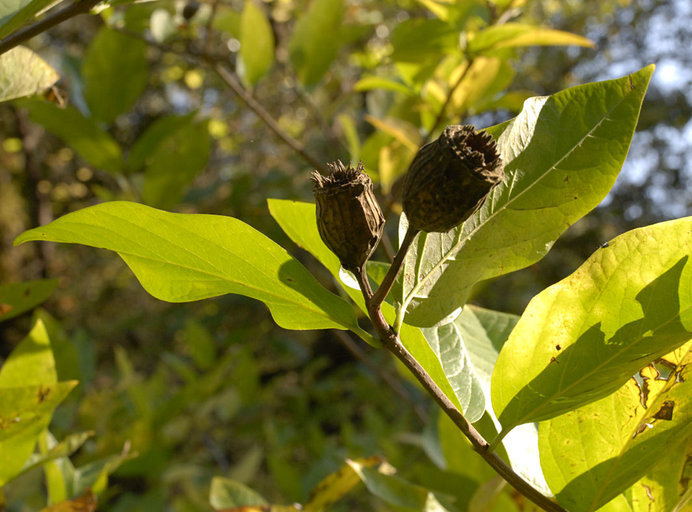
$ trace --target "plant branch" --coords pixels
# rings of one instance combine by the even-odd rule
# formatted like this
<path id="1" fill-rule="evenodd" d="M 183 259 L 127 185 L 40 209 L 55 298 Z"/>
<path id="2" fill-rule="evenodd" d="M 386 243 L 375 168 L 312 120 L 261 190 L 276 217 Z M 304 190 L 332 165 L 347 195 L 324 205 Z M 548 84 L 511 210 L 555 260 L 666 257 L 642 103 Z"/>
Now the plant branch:
<path id="1" fill-rule="evenodd" d="M 77 0 L 64 8 L 59 10 L 28 26 L 8 36 L 0 41 L 0 55 L 6 52 L 20 44 L 64 21 L 78 15 L 87 13 L 102 0 Z"/>
<path id="2" fill-rule="evenodd" d="M 419 231 L 409 227 L 395 258 L 378 290 L 373 294 L 365 272 L 365 264 L 354 273 L 362 290 L 369 316 L 384 347 L 400 360 L 470 442 L 474 450 L 506 481 L 520 493 L 547 512 L 567 512 L 559 504 L 542 494 L 516 473 L 494 452 L 489 449 L 489 444 L 441 389 L 428 373 L 402 343 L 397 333 L 385 320 L 381 312 L 381 304 L 388 293 L 402 265 L 409 248 Z"/>
<path id="3" fill-rule="evenodd" d="M 211 62 L 213 69 L 217 74 L 247 105 L 267 126 L 270 130 L 290 147 L 316 170 L 323 174 L 327 174 L 326 168 L 316 158 L 309 154 L 301 144 L 282 129 L 275 120 L 254 97 L 249 91 L 244 88 L 236 78 L 233 72 L 224 65 L 218 62 Z"/>
<path id="4" fill-rule="evenodd" d="M 471 443 L 473 449 L 505 480 L 520 493 L 544 510 L 550 512 L 567 512 L 560 505 L 542 494 L 517 474 L 495 453 L 488 450 L 488 443 L 482 436 L 449 399 L 437 385 L 417 361 L 407 350 L 396 335 L 392 334 L 382 338 L 384 346 L 400 360 L 414 375 L 425 389 L 435 400 L 442 409 Z"/>

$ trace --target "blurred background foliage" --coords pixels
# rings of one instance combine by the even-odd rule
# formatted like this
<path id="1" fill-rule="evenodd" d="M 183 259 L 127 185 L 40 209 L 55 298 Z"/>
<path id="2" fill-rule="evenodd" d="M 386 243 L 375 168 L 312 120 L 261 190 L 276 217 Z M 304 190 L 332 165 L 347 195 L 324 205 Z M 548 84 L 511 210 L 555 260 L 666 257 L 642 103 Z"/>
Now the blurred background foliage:
<path id="1" fill-rule="evenodd" d="M 179 212 L 213 213 L 238 217 L 289 249 L 329 286 L 330 276 L 306 253 L 292 244 L 267 213 L 267 197 L 313 201 L 308 176 L 314 166 L 275 133 L 237 93 L 249 95 L 276 121 L 276 127 L 316 162 L 363 160 L 390 218 L 398 214 L 397 181 L 419 144 L 445 124 L 468 122 L 484 127 L 515 116 L 527 96 L 549 94 L 576 84 L 626 75 L 652 62 L 658 64 L 628 160 L 613 191 L 599 208 L 572 227 L 539 264 L 478 287 L 472 302 L 519 315 L 534 294 L 569 274 L 604 242 L 629 229 L 688 214 L 692 172 L 692 53 L 692 7 L 687 0 L 533 0 L 528 2 L 349 0 L 328 2 L 292 0 L 186 2 L 163 0 L 110 6 L 97 15 L 70 20 L 31 40 L 29 46 L 59 71 L 58 94 L 71 110 L 33 99 L 0 104 L 0 284 L 57 276 L 60 284 L 40 312 L 56 344 L 59 377 L 79 379 L 80 385 L 57 410 L 50 431 L 59 439 L 74 431 L 95 431 L 73 458 L 78 465 L 126 450 L 139 454 L 119 467 L 99 501 L 104 511 L 208 510 L 209 482 L 214 475 L 246 482 L 272 502 L 304 502 L 310 489 L 347 458 L 381 455 L 412 480 L 439 488 L 446 485 L 424 450 L 433 408 L 417 387 L 401 379 L 391 358 L 366 346 L 358 350 L 335 333 L 286 331 L 276 327 L 262 304 L 236 295 L 183 305 L 158 302 L 145 293 L 116 255 L 83 247 L 31 244 L 12 249 L 12 240 L 24 230 L 104 199 L 128 199 Z M 498 48 L 488 55 L 464 37 L 482 25 L 518 21 L 582 35 L 595 43 L 595 48 L 572 45 Z M 5 489 L 6 510 L 40 509 L 45 503 L 40 472 L 28 472 Z M 31 313 L 0 324 L 0 359 L 6 357 L 31 328 Z M 387 510 L 364 493 L 354 493 L 333 510 Z M 95 146 L 85 147 L 80 132 L 101 133 Z M 447 94 L 461 76 L 461 82 L 436 124 Z M 395 221 L 388 224 L 389 248 L 395 243 Z M 387 260 L 387 243 L 375 256 Z"/>

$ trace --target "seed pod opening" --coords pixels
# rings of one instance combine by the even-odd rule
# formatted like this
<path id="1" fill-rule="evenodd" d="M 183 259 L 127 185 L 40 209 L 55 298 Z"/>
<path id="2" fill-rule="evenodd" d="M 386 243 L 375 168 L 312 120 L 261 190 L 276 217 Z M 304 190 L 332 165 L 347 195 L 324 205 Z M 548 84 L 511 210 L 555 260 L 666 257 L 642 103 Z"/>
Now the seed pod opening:
<path id="1" fill-rule="evenodd" d="M 428 232 L 446 232 L 463 222 L 480 208 L 491 189 L 503 180 L 503 165 L 494 140 L 486 131 L 477 131 L 472 125 L 454 125 L 446 128 L 439 138 L 420 148 L 414 158 L 404 179 L 402 204 L 410 225 L 416 229 Z"/>
<path id="2" fill-rule="evenodd" d="M 336 254 L 344 268 L 351 271 L 359 270 L 374 251 L 382 235 L 385 221 L 374 194 L 371 180 L 365 172 L 361 162 L 355 169 L 349 166 L 346 167 L 338 160 L 336 163 L 327 164 L 332 173 L 325 177 L 314 171 L 312 178 L 314 184 L 313 189 L 317 205 L 317 226 L 322 239 L 332 252 Z"/>

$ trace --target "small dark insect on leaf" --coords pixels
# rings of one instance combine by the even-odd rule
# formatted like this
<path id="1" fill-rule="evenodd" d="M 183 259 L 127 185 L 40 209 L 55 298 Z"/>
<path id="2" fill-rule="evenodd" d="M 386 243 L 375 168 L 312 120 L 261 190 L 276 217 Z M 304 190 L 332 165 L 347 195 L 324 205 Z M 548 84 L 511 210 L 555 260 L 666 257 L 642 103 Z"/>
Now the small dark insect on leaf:
<path id="1" fill-rule="evenodd" d="M 562 348 L 561 345 L 557 344 L 555 347 L 555 349 L 559 351 Z"/>
<path id="2" fill-rule="evenodd" d="M 675 402 L 671 400 L 665 400 L 659 410 L 653 415 L 653 418 L 661 420 L 665 420 L 668 421 L 672 420 Z"/>
<path id="3" fill-rule="evenodd" d="M 605 248 L 609 247 L 609 242 L 605 241 L 607 242 L 603 242 L 600 246 L 600 248 Z"/>

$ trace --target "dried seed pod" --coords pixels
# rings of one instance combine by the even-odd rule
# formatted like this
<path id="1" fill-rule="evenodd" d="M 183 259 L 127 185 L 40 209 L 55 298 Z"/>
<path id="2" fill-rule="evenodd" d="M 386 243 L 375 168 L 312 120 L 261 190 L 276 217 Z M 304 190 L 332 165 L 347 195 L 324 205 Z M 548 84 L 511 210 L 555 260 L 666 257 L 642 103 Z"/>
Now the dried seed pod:
<path id="1" fill-rule="evenodd" d="M 328 176 L 323 176 L 315 171 L 312 176 L 317 207 L 317 224 L 320 235 L 325 244 L 338 256 L 342 266 L 347 270 L 354 271 L 359 270 L 371 255 L 381 238 L 384 226 L 384 218 L 374 195 L 371 180 L 364 172 L 363 166 L 359 163 L 357 168 L 346 167 L 339 161 L 328 165 L 332 173 Z"/>
<path id="2" fill-rule="evenodd" d="M 495 142 L 489 134 L 483 131 L 477 131 L 472 125 L 454 125 L 446 128 L 438 139 L 420 148 L 414 158 L 404 179 L 402 204 L 410 225 L 416 229 L 428 232 L 446 232 L 462 223 L 482 205 L 487 195 L 493 187 L 502 181 L 504 175 L 502 162 L 497 150 Z"/>

